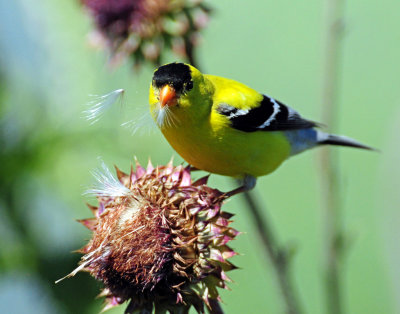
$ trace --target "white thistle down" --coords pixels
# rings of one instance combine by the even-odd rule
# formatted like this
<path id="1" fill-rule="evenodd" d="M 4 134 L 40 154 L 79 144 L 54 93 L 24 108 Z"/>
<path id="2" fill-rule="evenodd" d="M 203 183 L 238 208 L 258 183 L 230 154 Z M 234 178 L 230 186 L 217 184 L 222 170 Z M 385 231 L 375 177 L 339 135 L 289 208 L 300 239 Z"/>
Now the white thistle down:
<path id="1" fill-rule="evenodd" d="M 109 169 L 103 161 L 101 161 L 101 169 L 97 169 L 91 173 L 98 183 L 92 188 L 87 190 L 84 194 L 85 195 L 99 196 L 106 197 L 115 197 L 126 196 L 130 194 L 131 190 L 126 187 L 115 177 L 113 175 Z"/>
<path id="2" fill-rule="evenodd" d="M 91 121 L 90 124 L 96 123 L 107 110 L 114 104 L 119 100 L 120 100 L 124 93 L 124 89 L 118 89 L 104 95 L 88 95 L 94 98 L 87 104 L 91 107 L 88 109 L 83 111 L 83 114 L 87 121 Z"/>
<path id="3" fill-rule="evenodd" d="M 149 112 L 145 112 L 147 113 L 138 114 L 135 118 L 125 122 L 121 124 L 121 126 L 126 128 L 130 131 L 132 135 L 137 134 L 143 135 L 144 134 L 148 134 L 152 131 L 157 129 L 153 119 L 152 118 Z"/>

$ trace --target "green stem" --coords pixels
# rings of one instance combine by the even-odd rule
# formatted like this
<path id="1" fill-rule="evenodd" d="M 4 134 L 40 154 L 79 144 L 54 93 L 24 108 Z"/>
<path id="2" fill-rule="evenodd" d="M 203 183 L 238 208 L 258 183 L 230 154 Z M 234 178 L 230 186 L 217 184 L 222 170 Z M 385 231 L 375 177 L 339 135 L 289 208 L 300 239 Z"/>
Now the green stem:
<path id="1" fill-rule="evenodd" d="M 260 207 L 257 203 L 252 193 L 248 191 L 242 193 L 246 201 L 261 241 L 262 241 L 265 251 L 269 257 L 276 275 L 283 300 L 285 304 L 285 313 L 290 314 L 296 314 L 301 313 L 300 306 L 292 283 L 290 270 L 289 267 L 290 265 L 288 250 L 278 245 L 275 236 L 269 223 L 266 221 L 261 213 Z"/>
<path id="2" fill-rule="evenodd" d="M 336 154 L 329 149 L 323 148 L 320 153 L 322 202 L 323 202 L 325 239 L 323 245 L 324 251 L 324 274 L 327 309 L 328 313 L 335 314 L 343 314 L 341 290 L 340 263 L 340 258 L 342 254 L 342 246 L 340 245 L 342 237 L 339 186 L 338 187 L 339 175 L 335 166 L 338 162 Z M 324 36 L 326 41 L 324 55 L 325 54 L 323 80 L 322 99 L 323 117 L 322 121 L 334 129 L 337 124 L 338 105 L 337 102 L 337 94 L 339 80 L 340 54 L 340 47 L 342 35 L 342 16 L 344 0 L 326 0 L 326 33 Z"/>

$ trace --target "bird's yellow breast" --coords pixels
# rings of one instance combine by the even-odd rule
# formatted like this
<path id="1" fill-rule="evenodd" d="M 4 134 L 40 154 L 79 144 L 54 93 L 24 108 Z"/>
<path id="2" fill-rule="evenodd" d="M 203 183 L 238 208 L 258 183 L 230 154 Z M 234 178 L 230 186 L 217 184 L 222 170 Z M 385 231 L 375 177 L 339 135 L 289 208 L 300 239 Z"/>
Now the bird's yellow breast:
<path id="1" fill-rule="evenodd" d="M 162 129 L 164 136 L 175 150 L 190 164 L 199 169 L 218 174 L 237 177 L 241 177 L 247 174 L 257 177 L 268 174 L 276 169 L 289 155 L 290 149 L 289 144 L 285 136 L 280 132 L 255 132 L 249 133 L 236 130 L 227 126 L 225 121 L 216 114 L 211 114 L 208 120 L 201 123 L 187 123 L 187 120 L 181 120 L 178 126 Z"/>

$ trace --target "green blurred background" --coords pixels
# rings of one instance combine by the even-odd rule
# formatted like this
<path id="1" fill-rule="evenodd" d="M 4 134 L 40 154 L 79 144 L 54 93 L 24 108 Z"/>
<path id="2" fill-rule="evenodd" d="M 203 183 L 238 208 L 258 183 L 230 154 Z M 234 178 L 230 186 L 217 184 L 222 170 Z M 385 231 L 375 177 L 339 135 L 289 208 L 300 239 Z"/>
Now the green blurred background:
<path id="1" fill-rule="evenodd" d="M 98 155 L 111 167 L 115 164 L 127 171 L 135 155 L 144 164 L 150 156 L 155 164 L 164 164 L 174 155 L 176 163 L 182 162 L 157 130 L 135 134 L 119 125 L 147 112 L 147 92 L 153 69 L 148 65 L 135 74 L 129 62 L 114 70 L 106 66 L 106 55 L 89 47 L 86 39 L 92 23 L 77 1 L 65 0 L 52 1 L 0 0 L 0 313 L 98 313 L 103 301 L 95 298 L 101 286 L 85 272 L 55 285 L 55 281 L 75 268 L 80 256 L 70 252 L 83 246 L 91 234 L 74 220 L 92 216 L 81 193 L 94 182 L 89 172 L 99 166 Z M 335 132 L 353 137 L 382 151 L 377 153 L 337 148 L 339 157 L 340 184 L 343 218 L 347 248 L 344 260 L 343 281 L 344 305 L 348 313 L 400 313 L 400 245 L 400 190 L 400 1 L 355 0 L 346 2 L 345 11 L 345 34 L 341 51 L 339 123 Z M 289 104 L 311 119 L 319 121 L 321 92 L 324 25 L 322 1 L 234 1 L 222 0 L 211 3 L 215 10 L 198 51 L 199 62 L 205 72 L 236 79 Z M 267 214 L 281 243 L 293 245 L 296 250 L 293 265 L 294 281 L 306 313 L 324 313 L 322 275 L 323 229 L 316 149 L 291 159 L 273 174 L 259 180 L 255 193 L 268 209 Z M 233 226 L 244 233 L 231 245 L 240 253 L 233 261 L 240 269 L 232 272 L 232 291 L 221 291 L 226 313 L 282 313 L 282 308 L 273 273 L 263 252 L 241 196 L 236 196 L 224 208 L 236 214 Z M 103 94 L 117 88 L 126 89 L 123 108 L 111 112 L 97 124 L 91 125 L 80 116 L 89 94 Z M 224 191 L 233 187 L 231 180 L 213 174 L 210 184 Z M 123 307 L 109 313 L 123 313 Z"/>

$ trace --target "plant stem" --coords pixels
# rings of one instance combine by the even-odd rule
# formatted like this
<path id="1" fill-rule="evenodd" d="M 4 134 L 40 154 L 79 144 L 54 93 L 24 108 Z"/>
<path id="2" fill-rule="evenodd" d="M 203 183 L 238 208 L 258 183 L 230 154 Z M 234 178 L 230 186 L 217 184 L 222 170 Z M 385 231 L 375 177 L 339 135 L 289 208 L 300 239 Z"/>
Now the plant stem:
<path id="1" fill-rule="evenodd" d="M 328 313 L 335 314 L 343 313 L 341 292 L 340 263 L 340 258 L 342 254 L 342 248 L 341 243 L 342 235 L 339 188 L 338 183 L 339 179 L 339 175 L 335 165 L 337 165 L 337 155 L 331 150 L 325 148 L 320 151 L 322 203 L 323 201 L 325 239 L 323 244 L 324 254 L 324 274 L 327 309 Z M 324 54 L 325 58 L 324 63 L 323 83 L 322 92 L 322 121 L 334 129 L 337 124 L 337 92 L 339 80 L 338 74 L 340 63 L 340 47 L 342 35 L 342 15 L 344 0 L 326 0 L 326 28 Z"/>
<path id="2" fill-rule="evenodd" d="M 221 306 L 220 305 L 219 301 L 218 301 L 214 299 L 209 299 L 209 303 L 211 308 L 210 310 L 210 314 L 224 314 L 224 313 Z"/>
<path id="3" fill-rule="evenodd" d="M 197 68 L 199 68 L 198 62 L 197 61 L 195 57 L 195 52 L 193 44 L 191 39 L 190 36 L 185 36 L 184 38 L 185 48 L 185 52 L 189 63 L 193 66 Z"/>
<path id="4" fill-rule="evenodd" d="M 185 51 L 186 57 L 191 65 L 199 69 L 199 65 L 195 56 L 195 48 L 193 43 L 192 36 L 193 34 L 190 32 L 183 37 L 185 47 Z M 184 9 L 183 12 L 186 16 L 189 22 L 190 28 L 195 30 L 195 26 L 192 15 L 190 14 L 188 10 Z"/>
<path id="5" fill-rule="evenodd" d="M 258 233 L 264 248 L 271 261 L 275 273 L 277 277 L 279 286 L 285 305 L 285 313 L 290 314 L 296 314 L 301 313 L 300 307 L 296 295 L 295 290 L 292 284 L 291 279 L 289 265 L 290 260 L 288 259 L 289 255 L 286 249 L 279 246 L 274 235 L 270 224 L 265 220 L 257 203 L 252 193 L 248 191 L 242 193 L 246 201 Z"/>

